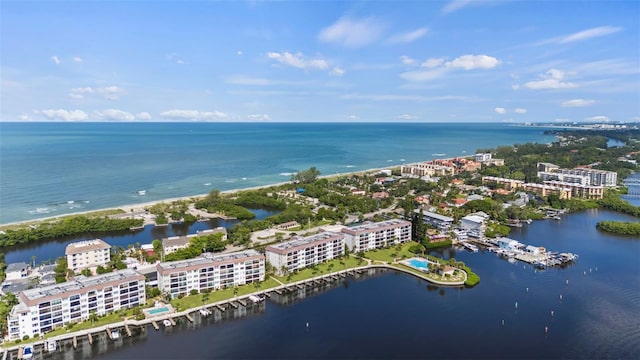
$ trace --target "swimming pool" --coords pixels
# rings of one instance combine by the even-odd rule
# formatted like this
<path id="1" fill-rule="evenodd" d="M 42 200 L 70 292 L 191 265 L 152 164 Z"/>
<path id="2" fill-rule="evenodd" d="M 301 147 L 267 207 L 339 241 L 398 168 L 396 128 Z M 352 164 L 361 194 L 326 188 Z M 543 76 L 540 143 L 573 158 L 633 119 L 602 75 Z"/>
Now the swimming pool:
<path id="1" fill-rule="evenodd" d="M 426 260 L 422 260 L 414 258 L 409 260 L 408 261 L 410 266 L 411 266 L 419 270 L 426 271 L 428 270 L 428 263 Z"/>
<path id="2" fill-rule="evenodd" d="M 166 307 L 161 307 L 163 308 L 156 308 L 148 310 L 148 313 L 151 315 L 156 315 L 160 313 L 167 312 L 170 310 Z"/>

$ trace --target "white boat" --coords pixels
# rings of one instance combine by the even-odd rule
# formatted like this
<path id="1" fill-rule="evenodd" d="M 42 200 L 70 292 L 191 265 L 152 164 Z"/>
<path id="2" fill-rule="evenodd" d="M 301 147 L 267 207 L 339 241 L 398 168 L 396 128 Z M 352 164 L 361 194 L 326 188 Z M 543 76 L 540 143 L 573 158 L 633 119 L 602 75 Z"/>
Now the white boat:
<path id="1" fill-rule="evenodd" d="M 117 330 L 113 330 L 112 332 L 111 330 L 111 336 L 113 340 L 116 340 L 120 338 L 120 334 Z"/>
<path id="2" fill-rule="evenodd" d="M 166 327 L 171 327 L 172 325 L 172 324 L 168 319 L 164 319 L 166 320 L 163 320 L 163 325 Z"/>
<path id="3" fill-rule="evenodd" d="M 146 195 L 146 190 L 139 190 L 138 193 L 139 196 L 143 196 Z"/>
<path id="4" fill-rule="evenodd" d="M 33 356 L 33 349 L 32 345 L 26 345 L 23 350 L 22 359 L 31 359 Z"/>
<path id="5" fill-rule="evenodd" d="M 200 309 L 199 311 L 202 316 L 205 317 L 211 314 L 210 311 L 209 311 L 205 309 Z"/>
<path id="6" fill-rule="evenodd" d="M 256 303 L 260 302 L 264 300 L 264 297 L 259 296 L 255 295 L 250 295 L 249 298 L 252 302 Z"/>
<path id="7" fill-rule="evenodd" d="M 52 352 L 57 350 L 57 344 L 55 340 L 48 340 L 46 343 L 46 348 L 48 352 Z"/>

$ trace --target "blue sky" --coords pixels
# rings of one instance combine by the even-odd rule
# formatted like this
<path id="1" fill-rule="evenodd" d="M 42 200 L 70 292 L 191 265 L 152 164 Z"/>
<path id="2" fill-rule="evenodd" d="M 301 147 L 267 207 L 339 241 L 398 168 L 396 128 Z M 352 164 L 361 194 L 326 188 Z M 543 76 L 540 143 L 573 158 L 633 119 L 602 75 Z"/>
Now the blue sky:
<path id="1" fill-rule="evenodd" d="M 0 1 L 1 121 L 232 121 L 475 122 L 640 121 L 640 2 L 634 1 L 310 1 L 215 1 L 130 1 Z"/>

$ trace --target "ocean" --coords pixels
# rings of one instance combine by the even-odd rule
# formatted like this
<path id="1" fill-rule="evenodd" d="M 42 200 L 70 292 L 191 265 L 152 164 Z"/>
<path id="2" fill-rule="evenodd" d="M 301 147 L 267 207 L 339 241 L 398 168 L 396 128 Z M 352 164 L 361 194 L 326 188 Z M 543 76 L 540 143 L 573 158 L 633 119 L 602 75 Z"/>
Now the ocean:
<path id="1" fill-rule="evenodd" d="M 394 166 L 436 158 L 472 155 L 477 149 L 528 142 L 549 143 L 555 138 L 543 134 L 543 128 L 490 123 L 233 123 L 16 123 L 0 122 L 0 224 L 180 197 L 205 194 L 214 188 L 223 191 L 272 184 L 289 180 L 291 174 L 314 166 L 327 175 Z"/>

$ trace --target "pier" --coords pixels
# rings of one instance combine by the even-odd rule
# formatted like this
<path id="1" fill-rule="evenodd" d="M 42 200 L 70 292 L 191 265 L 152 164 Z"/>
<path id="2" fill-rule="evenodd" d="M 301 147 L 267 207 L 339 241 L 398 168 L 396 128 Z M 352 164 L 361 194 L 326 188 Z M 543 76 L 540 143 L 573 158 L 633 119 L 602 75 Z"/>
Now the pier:
<path id="1" fill-rule="evenodd" d="M 194 321 L 192 317 L 188 314 L 185 314 L 185 318 L 190 322 L 193 323 Z"/>
<path id="2" fill-rule="evenodd" d="M 152 321 L 152 325 L 156 331 L 159 330 L 159 326 L 156 321 Z"/>
<path id="3" fill-rule="evenodd" d="M 130 336 L 131 338 L 132 334 L 130 329 L 128 325 L 128 324 L 125 323 L 125 330 L 129 338 Z"/>
<path id="4" fill-rule="evenodd" d="M 90 345 L 93 344 L 93 340 L 92 335 L 91 333 L 86 334 L 88 335 L 88 340 Z"/>

